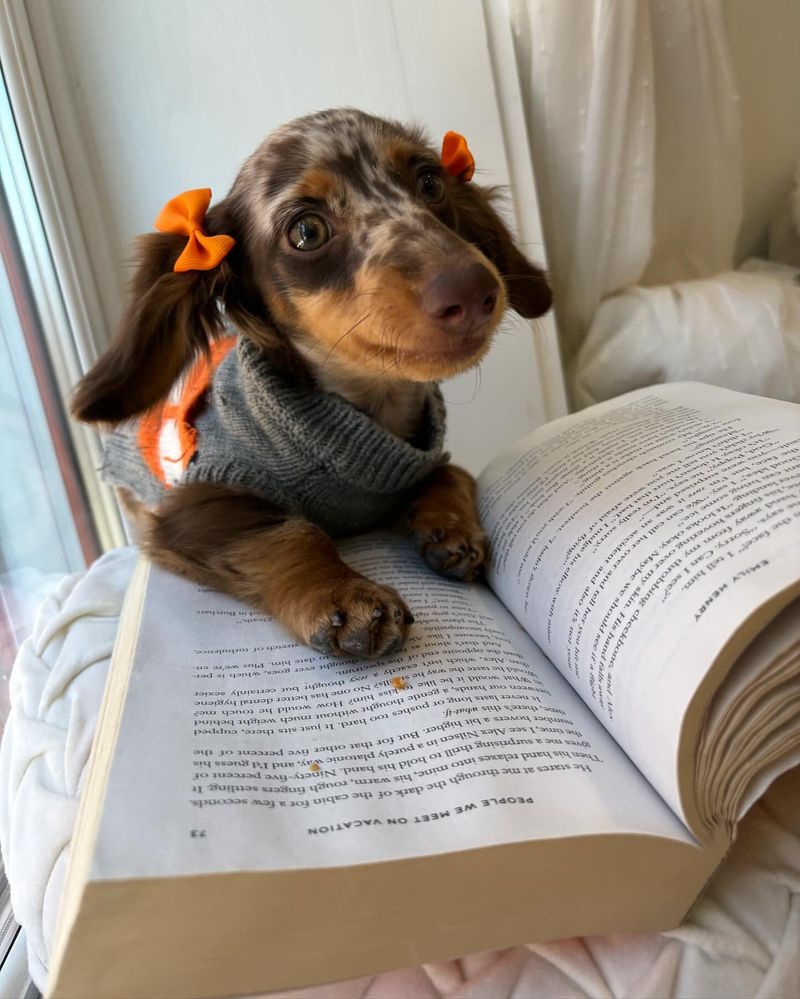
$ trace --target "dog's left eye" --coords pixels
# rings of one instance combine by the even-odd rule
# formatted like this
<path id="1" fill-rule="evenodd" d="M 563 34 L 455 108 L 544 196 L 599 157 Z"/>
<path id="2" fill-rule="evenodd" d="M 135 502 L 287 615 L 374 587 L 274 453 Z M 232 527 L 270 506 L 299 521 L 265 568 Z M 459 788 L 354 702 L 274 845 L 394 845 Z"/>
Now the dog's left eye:
<path id="1" fill-rule="evenodd" d="M 314 214 L 306 214 L 296 220 L 289 229 L 288 236 L 291 245 L 296 249 L 303 251 L 312 251 L 324 245 L 330 238 L 330 232 L 327 224 L 323 218 Z"/>
<path id="2" fill-rule="evenodd" d="M 418 177 L 416 183 L 417 192 L 425 201 L 432 204 L 440 202 L 444 198 L 445 189 L 443 181 L 437 174 L 430 171 L 424 171 Z"/>

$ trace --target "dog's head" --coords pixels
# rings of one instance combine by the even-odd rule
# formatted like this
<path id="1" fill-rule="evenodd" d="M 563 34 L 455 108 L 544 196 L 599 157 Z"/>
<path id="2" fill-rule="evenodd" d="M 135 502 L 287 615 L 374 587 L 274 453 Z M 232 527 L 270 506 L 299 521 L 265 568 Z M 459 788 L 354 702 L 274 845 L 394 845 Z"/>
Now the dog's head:
<path id="1" fill-rule="evenodd" d="M 320 112 L 287 124 L 270 135 L 243 166 L 228 196 L 209 210 L 203 226 L 209 234 L 228 234 L 237 241 L 232 251 L 214 270 L 174 273 L 173 265 L 186 244 L 186 236 L 156 233 L 141 238 L 139 267 L 133 282 L 131 304 L 108 351 L 77 387 L 74 413 L 82 419 L 117 421 L 138 413 L 164 397 L 183 369 L 229 322 L 289 366 L 301 356 L 322 361 L 332 357 L 340 368 L 397 379 L 427 381 L 450 377 L 481 359 L 507 305 L 529 318 L 548 310 L 552 297 L 544 274 L 523 256 L 490 203 L 491 192 L 449 174 L 420 132 L 351 109 Z"/>

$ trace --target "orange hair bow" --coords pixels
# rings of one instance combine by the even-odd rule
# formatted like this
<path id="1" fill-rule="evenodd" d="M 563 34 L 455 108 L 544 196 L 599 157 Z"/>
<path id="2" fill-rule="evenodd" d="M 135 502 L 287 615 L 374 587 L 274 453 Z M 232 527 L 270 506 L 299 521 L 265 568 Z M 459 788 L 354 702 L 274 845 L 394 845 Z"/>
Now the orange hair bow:
<path id="1" fill-rule="evenodd" d="M 206 188 L 186 191 L 171 199 L 160 212 L 155 222 L 155 228 L 162 232 L 182 234 L 188 236 L 188 243 L 174 264 L 174 272 L 200 271 L 210 270 L 217 266 L 235 244 L 235 239 L 226 235 L 207 235 L 202 226 L 211 198 L 211 190 Z"/>
<path id="2" fill-rule="evenodd" d="M 447 172 L 463 181 L 468 181 L 472 179 L 475 168 L 475 162 L 466 140 L 463 135 L 453 131 L 448 131 L 445 135 L 442 143 L 441 162 Z"/>

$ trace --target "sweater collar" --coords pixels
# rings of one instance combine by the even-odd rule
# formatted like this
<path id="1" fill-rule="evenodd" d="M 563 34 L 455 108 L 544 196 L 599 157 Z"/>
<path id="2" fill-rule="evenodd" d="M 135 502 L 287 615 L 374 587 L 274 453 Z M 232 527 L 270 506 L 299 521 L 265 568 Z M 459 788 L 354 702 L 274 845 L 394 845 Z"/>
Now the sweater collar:
<path id="1" fill-rule="evenodd" d="M 339 478 L 375 493 L 392 493 L 414 486 L 450 457 L 443 449 L 446 419 L 444 402 L 438 385 L 431 382 L 425 400 L 422 420 L 412 443 L 397 437 L 339 395 L 286 377 L 272 365 L 269 356 L 244 337 L 240 337 L 235 359 L 250 414 L 263 432 L 273 439 L 278 434 L 304 453 L 311 463 L 321 463 Z"/>

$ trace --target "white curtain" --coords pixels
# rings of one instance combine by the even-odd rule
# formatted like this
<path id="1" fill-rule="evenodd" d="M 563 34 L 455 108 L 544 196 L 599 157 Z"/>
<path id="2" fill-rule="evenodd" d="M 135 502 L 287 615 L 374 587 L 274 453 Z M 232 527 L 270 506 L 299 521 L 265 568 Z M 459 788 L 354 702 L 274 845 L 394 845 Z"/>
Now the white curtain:
<path id="1" fill-rule="evenodd" d="M 707 276 L 732 267 L 734 244 L 742 213 L 742 162 L 739 111 L 720 0 L 509 0 L 550 268 L 556 293 L 557 313 L 565 363 L 572 362 L 602 297 L 628 286 Z"/>

